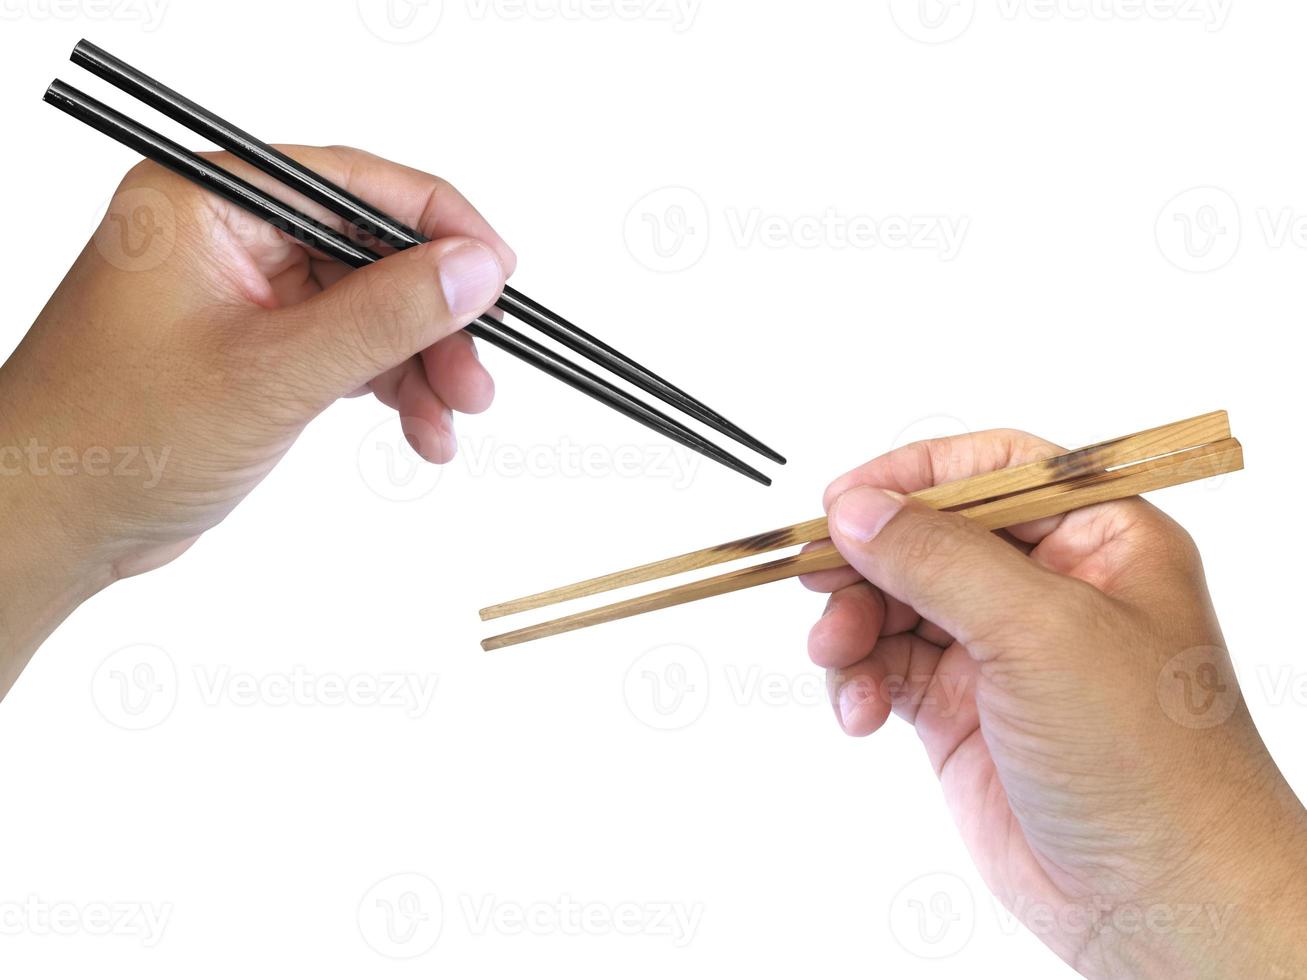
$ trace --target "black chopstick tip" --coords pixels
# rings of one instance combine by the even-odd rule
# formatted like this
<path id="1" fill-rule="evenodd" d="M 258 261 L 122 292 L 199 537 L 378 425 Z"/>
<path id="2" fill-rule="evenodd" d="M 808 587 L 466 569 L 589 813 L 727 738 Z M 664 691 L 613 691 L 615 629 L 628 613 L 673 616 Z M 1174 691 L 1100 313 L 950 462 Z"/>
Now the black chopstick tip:
<path id="1" fill-rule="evenodd" d="M 787 465 L 787 459 L 775 450 L 746 434 L 742 434 L 743 438 L 736 436 L 737 440 L 741 442 L 765 458 L 779 465 Z"/>
<path id="2" fill-rule="evenodd" d="M 787 465 L 787 459 L 773 449 L 742 430 L 737 426 L 727 423 L 723 423 L 714 427 L 731 437 L 738 442 L 767 459 L 780 465 Z"/>
<path id="3" fill-rule="evenodd" d="M 696 436 L 688 442 L 673 430 L 665 430 L 664 434 L 716 462 L 767 487 L 771 486 L 771 478 L 717 446 Z"/>
<path id="4" fill-rule="evenodd" d="M 771 487 L 772 479 L 763 473 L 710 443 L 706 443 L 702 446 L 689 446 L 706 457 L 766 487 Z M 675 438 L 671 433 L 665 433 Z"/>
<path id="5" fill-rule="evenodd" d="M 732 458 L 731 461 L 721 460 L 726 466 L 766 487 L 772 486 L 772 479 L 765 474 L 745 464 L 740 463 Z M 735 463 L 740 465 L 733 465 Z"/>

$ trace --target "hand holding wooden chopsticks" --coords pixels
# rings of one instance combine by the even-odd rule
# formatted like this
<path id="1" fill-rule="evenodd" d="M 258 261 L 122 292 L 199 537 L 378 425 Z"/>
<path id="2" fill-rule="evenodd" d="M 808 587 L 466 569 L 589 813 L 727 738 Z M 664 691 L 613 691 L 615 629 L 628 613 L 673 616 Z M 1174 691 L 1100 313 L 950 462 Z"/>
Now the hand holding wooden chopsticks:
<path id="1" fill-rule="evenodd" d="M 912 494 L 917 501 L 935 509 L 955 511 L 992 531 L 1102 503 L 1239 470 L 1243 467 L 1242 447 L 1231 435 L 1226 412 L 1216 412 L 1041 460 L 932 487 Z M 828 541 L 807 552 L 488 638 L 482 646 L 493 650 L 789 578 L 837 568 L 848 563 Z M 827 519 L 823 517 L 482 609 L 481 618 L 489 620 L 589 596 L 788 547 L 826 541 L 829 536 Z"/>

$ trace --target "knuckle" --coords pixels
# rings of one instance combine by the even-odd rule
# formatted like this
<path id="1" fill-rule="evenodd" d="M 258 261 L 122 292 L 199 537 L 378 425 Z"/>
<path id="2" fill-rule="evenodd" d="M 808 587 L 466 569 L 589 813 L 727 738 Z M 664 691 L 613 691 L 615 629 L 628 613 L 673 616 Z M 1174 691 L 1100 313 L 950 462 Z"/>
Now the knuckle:
<path id="1" fill-rule="evenodd" d="M 438 175 L 429 175 L 431 186 L 431 194 L 433 199 L 438 200 L 453 195 L 461 195 L 456 186 L 450 181 Z"/>
<path id="2" fill-rule="evenodd" d="M 151 160 L 142 160 L 131 167 L 124 175 L 119 186 L 120 190 L 147 183 L 163 172 L 162 168 Z"/>
<path id="3" fill-rule="evenodd" d="M 1140 522 L 1138 544 L 1142 552 L 1161 564 L 1189 571 L 1197 569 L 1201 563 L 1199 550 L 1191 534 L 1177 522 L 1159 510 L 1150 508 L 1145 519 Z"/>
<path id="4" fill-rule="evenodd" d="M 435 226 L 442 213 L 447 210 L 447 202 L 457 201 L 462 197 L 453 184 L 441 177 L 427 174 L 429 185 L 426 199 L 420 210 L 419 219 L 419 228 L 431 228 Z"/>
<path id="5" fill-rule="evenodd" d="M 191 190 L 193 186 L 167 169 L 147 159 L 139 162 L 131 167 L 124 175 L 115 191 L 115 197 L 146 189 L 166 194 L 170 198 L 178 196 L 179 190 Z"/>
<path id="6" fill-rule="evenodd" d="M 337 182 L 344 186 L 348 186 L 357 166 L 364 160 L 375 159 L 372 154 L 360 148 L 345 144 L 330 144 L 320 148 L 320 152 L 329 155 L 338 167 L 341 175 Z"/>
<path id="7" fill-rule="evenodd" d="M 1189 565 L 1197 564 L 1199 560 L 1199 549 L 1194 539 L 1188 530 L 1170 518 L 1166 518 L 1165 530 L 1162 535 L 1169 553 L 1180 562 Z"/>

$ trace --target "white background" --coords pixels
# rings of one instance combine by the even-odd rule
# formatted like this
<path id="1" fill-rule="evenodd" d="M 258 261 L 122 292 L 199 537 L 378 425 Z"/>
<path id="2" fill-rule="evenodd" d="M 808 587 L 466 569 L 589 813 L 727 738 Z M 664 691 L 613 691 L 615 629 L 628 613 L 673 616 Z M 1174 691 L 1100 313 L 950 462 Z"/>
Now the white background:
<path id="1" fill-rule="evenodd" d="M 1247 473 L 1157 497 L 1199 539 L 1232 652 L 1259 726 L 1300 795 L 1307 791 L 1299 611 L 1304 531 L 1288 489 L 1307 482 L 1298 442 L 1307 142 L 1299 108 L 1307 9 L 1239 0 L 864 3 L 697 0 L 450 0 L 388 15 L 383 1 L 0 0 L 0 89 L 7 132 L 4 351 L 11 350 L 77 253 L 133 155 L 39 101 L 55 74 L 102 96 L 110 89 L 65 61 L 84 35 L 270 140 L 358 145 L 449 177 L 483 209 L 522 257 L 516 284 L 667 375 L 791 456 L 770 491 L 695 459 L 491 350 L 500 395 L 491 413 L 461 421 L 462 458 L 441 471 L 410 471 L 397 425 L 375 401 L 342 403 L 317 422 L 269 481 L 176 565 L 115 587 L 88 603 L 47 643 L 0 709 L 1 969 L 6 977 L 389 977 L 834 975 L 871 977 L 1058 976 L 1069 972 L 995 905 L 970 867 L 914 734 L 895 719 L 867 742 L 842 737 L 803 644 L 823 601 L 791 582 L 487 656 L 475 610 L 493 601 L 816 515 L 825 483 L 850 466 L 917 437 L 1010 424 L 1073 446 L 1224 407 L 1247 448 Z M 925 943 L 914 918 L 917 899 L 948 915 Z M 102 936 L 101 907 L 135 916 Z M 928 234 L 896 239 L 897 218 Z M 42 926 L 52 906 L 72 924 Z"/>

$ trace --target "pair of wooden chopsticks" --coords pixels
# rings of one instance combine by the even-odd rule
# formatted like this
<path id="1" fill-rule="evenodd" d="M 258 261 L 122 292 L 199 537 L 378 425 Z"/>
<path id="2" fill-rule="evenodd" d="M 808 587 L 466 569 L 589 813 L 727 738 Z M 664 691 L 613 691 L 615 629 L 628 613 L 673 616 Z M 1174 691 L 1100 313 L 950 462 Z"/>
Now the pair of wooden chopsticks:
<path id="1" fill-rule="evenodd" d="M 1066 513 L 1072 510 L 1237 471 L 1243 468 L 1242 446 L 1231 435 L 1227 413 L 1220 411 L 1079 449 L 1069 453 L 925 489 L 910 496 L 934 509 L 956 511 L 992 531 Z M 843 566 L 847 563 L 828 540 L 825 544 L 800 554 L 488 638 L 481 645 L 489 651 L 801 575 Z M 784 548 L 827 540 L 830 532 L 825 517 L 607 575 L 486 608 L 480 612 L 483 620 L 495 619 Z"/>
<path id="2" fill-rule="evenodd" d="M 398 251 L 429 240 L 384 212 L 84 39 L 75 48 L 70 59 L 349 222 L 358 232 Z M 249 183 L 61 81 L 53 81 L 44 100 L 102 132 L 264 220 L 289 235 L 331 257 L 357 268 L 380 260 L 382 256 L 288 206 Z M 466 328 L 471 333 L 655 431 L 767 486 L 771 479 L 671 417 L 491 317 L 484 315 Z M 496 304 L 506 312 L 642 390 L 776 463 L 785 464 L 785 458 L 712 409 L 605 343 L 509 286 Z"/>

